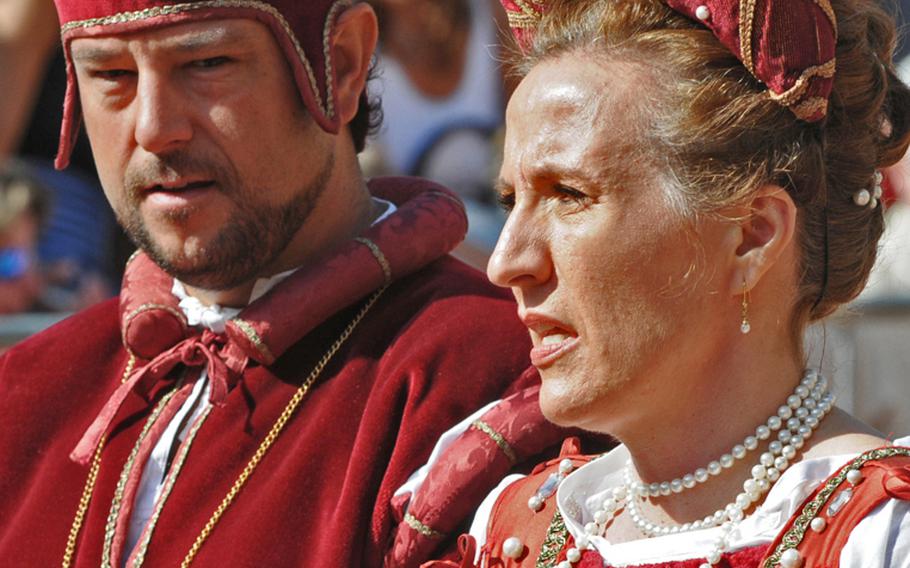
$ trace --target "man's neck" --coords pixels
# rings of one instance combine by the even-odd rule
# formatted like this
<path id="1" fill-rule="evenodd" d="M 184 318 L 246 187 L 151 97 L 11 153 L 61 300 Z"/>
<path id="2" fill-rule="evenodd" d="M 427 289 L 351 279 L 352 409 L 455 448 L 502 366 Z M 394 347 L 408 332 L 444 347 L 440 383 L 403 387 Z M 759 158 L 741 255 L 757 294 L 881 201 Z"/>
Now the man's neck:
<path id="1" fill-rule="evenodd" d="M 206 305 L 241 308 L 249 303 L 257 283 L 316 262 L 329 251 L 360 234 L 385 212 L 387 205 L 371 199 L 365 188 L 359 199 L 353 199 L 348 203 L 332 207 L 336 211 L 343 212 L 328 223 L 330 231 L 319 231 L 317 237 L 310 237 L 315 231 L 307 231 L 304 226 L 280 257 L 265 267 L 252 278 L 238 286 L 225 290 L 209 290 L 185 284 L 187 293 Z M 315 210 L 310 219 L 319 223 L 318 214 Z"/>

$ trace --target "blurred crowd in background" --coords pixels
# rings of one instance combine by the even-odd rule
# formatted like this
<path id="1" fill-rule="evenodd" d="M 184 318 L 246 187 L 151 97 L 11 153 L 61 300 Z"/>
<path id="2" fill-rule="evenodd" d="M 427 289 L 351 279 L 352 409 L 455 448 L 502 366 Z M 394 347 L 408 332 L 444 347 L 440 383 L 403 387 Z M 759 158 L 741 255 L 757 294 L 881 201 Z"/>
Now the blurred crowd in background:
<path id="1" fill-rule="evenodd" d="M 64 61 L 58 39 L 59 32 L 52 0 L 0 0 L 0 279 L 0 314 L 27 313 L 70 313 L 117 293 L 123 265 L 134 249 L 119 229 L 101 190 L 84 134 L 77 145 L 69 170 L 58 172 L 51 166 L 57 147 L 65 85 Z M 456 254 L 482 270 L 504 221 L 493 188 L 501 153 L 505 107 L 514 83 L 501 64 L 503 49 L 508 49 L 505 16 L 497 0 L 369 0 L 379 16 L 382 45 L 369 91 L 383 102 L 384 122 L 361 158 L 366 175 L 416 175 L 433 179 L 457 191 L 466 203 L 470 224 L 468 238 Z M 887 231 L 878 268 L 863 299 L 867 302 L 881 301 L 904 314 L 903 323 L 910 322 L 910 176 L 910 163 L 906 161 L 887 172 Z M 896 63 L 910 82 L 910 43 L 904 37 Z M 910 0 L 882 0 L 899 17 L 910 12 Z"/>

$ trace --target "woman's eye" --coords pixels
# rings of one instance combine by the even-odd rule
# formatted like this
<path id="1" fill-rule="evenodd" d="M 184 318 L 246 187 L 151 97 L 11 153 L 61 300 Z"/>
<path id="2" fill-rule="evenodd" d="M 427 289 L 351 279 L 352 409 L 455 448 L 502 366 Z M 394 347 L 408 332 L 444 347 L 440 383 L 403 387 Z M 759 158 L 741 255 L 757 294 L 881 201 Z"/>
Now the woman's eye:
<path id="1" fill-rule="evenodd" d="M 589 196 L 583 192 L 568 186 L 560 184 L 556 184 L 553 189 L 555 193 L 561 201 L 571 202 L 575 203 L 580 202 L 586 202 L 589 198 Z"/>
<path id="2" fill-rule="evenodd" d="M 514 208 L 515 202 L 515 196 L 514 192 L 500 192 L 497 197 L 497 201 L 504 212 L 509 213 Z"/>

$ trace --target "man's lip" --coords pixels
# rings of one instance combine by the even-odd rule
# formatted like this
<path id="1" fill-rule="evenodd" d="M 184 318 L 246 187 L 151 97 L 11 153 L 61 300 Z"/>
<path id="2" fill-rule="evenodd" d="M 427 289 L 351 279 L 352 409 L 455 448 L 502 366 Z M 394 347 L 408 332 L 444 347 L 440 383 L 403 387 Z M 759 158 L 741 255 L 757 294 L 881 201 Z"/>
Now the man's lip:
<path id="1" fill-rule="evenodd" d="M 179 192 L 205 188 L 214 185 L 214 180 L 208 179 L 201 179 L 179 178 L 180 179 L 163 181 L 146 186 L 142 192 L 146 194 L 158 192 L 177 193 Z"/>

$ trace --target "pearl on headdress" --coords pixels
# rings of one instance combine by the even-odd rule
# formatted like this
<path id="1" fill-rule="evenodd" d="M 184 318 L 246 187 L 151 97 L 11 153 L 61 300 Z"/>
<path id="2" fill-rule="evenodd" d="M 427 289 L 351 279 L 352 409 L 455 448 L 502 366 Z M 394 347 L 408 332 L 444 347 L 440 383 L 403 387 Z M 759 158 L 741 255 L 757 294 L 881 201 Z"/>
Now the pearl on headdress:
<path id="1" fill-rule="evenodd" d="M 814 517 L 810 523 L 810 527 L 814 532 L 819 533 L 823 532 L 827 526 L 827 523 L 825 519 L 821 517 Z"/>
<path id="2" fill-rule="evenodd" d="M 702 21 L 706 21 L 710 19 L 711 15 L 710 9 L 705 5 L 701 5 L 696 8 L 695 14 L 698 19 Z"/>
<path id="3" fill-rule="evenodd" d="M 871 193 L 867 189 L 863 189 L 856 192 L 853 197 L 854 202 L 857 206 L 864 207 L 868 205 L 871 201 L 872 197 Z"/>
<path id="4" fill-rule="evenodd" d="M 535 494 L 529 498 L 528 502 L 528 506 L 532 511 L 536 512 L 540 511 L 543 507 L 543 500 L 539 496 Z"/>

